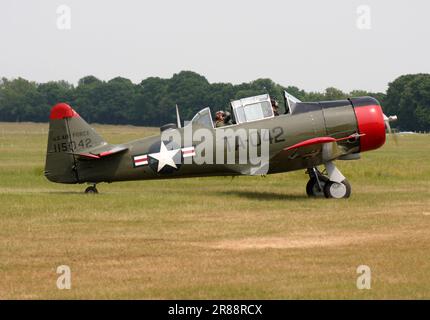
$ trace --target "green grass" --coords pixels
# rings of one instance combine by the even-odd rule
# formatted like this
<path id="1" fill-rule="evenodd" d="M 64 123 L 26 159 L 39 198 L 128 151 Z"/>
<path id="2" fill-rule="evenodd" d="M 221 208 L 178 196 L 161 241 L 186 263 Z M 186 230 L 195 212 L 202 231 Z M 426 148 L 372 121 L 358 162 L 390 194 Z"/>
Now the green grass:
<path id="1" fill-rule="evenodd" d="M 398 148 L 390 139 L 381 150 L 365 153 L 359 161 L 339 161 L 338 165 L 351 184 L 354 192 L 349 200 L 307 199 L 304 189 L 308 178 L 303 171 L 265 177 L 205 178 L 101 184 L 98 188 L 101 193 L 95 196 L 83 195 L 84 185 L 65 185 L 49 183 L 43 176 L 47 131 L 47 124 L 20 124 L 0 123 L 0 299 L 149 298 L 241 298 L 245 299 L 326 298 L 370 299 L 391 298 L 430 298 L 430 135 L 400 136 Z M 156 133 L 159 129 L 122 126 L 94 126 L 109 142 L 118 143 Z M 363 263 L 372 269 L 372 290 L 356 289 L 356 267 Z M 56 268 L 63 264 L 69 265 L 72 272 L 72 290 L 58 290 Z"/>

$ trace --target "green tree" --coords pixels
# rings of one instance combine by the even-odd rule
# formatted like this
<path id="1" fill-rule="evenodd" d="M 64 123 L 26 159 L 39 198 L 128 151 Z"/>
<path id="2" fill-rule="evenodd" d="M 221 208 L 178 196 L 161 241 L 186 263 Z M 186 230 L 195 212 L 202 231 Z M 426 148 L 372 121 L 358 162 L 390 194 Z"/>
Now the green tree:
<path id="1" fill-rule="evenodd" d="M 299 87 L 293 86 L 288 86 L 288 87 L 284 89 L 290 94 L 297 98 L 298 99 L 302 101 L 306 101 L 307 99 L 307 95 L 305 91 L 298 88 Z"/>
<path id="2" fill-rule="evenodd" d="M 192 71 L 183 71 L 177 74 L 174 74 L 172 78 L 168 80 L 167 92 L 167 96 L 160 101 L 159 109 L 160 113 L 160 119 L 165 122 L 174 122 L 175 117 L 174 108 L 176 103 L 181 106 L 182 115 L 187 119 L 191 119 L 194 114 L 201 109 L 208 106 L 210 85 L 206 78 Z"/>
<path id="3" fill-rule="evenodd" d="M 209 83 L 206 78 L 192 71 L 182 71 L 167 79 L 152 77 L 146 79 L 135 85 L 128 79 L 118 76 L 108 81 L 103 81 L 91 75 L 81 78 L 76 87 L 64 81 L 54 81 L 38 84 L 21 78 L 9 80 L 5 78 L 0 80 L 0 121 L 47 121 L 50 108 L 58 102 L 65 102 L 71 104 L 88 122 L 158 126 L 170 122 L 175 122 L 174 105 L 179 104 L 182 119 L 189 120 L 202 108 L 209 106 L 213 112 L 217 110 L 229 110 L 231 100 L 268 93 L 283 106 L 283 87 L 267 78 L 261 78 L 251 82 L 234 85 L 230 83 Z M 330 87 L 323 92 L 307 92 L 294 86 L 287 86 L 287 91 L 302 101 L 318 101 L 343 99 L 347 97 L 372 96 L 380 101 L 387 115 L 397 114 L 400 120 L 394 124 L 405 130 L 430 130 L 430 74 L 417 74 L 401 76 L 391 83 L 386 93 L 378 92 L 374 93 L 356 89 L 347 94 L 338 89 Z"/>
<path id="4" fill-rule="evenodd" d="M 348 97 L 349 96 L 340 90 L 333 87 L 328 87 L 330 88 L 326 88 L 324 95 L 324 99 L 327 100 L 339 100 L 344 99 Z"/>
<path id="5" fill-rule="evenodd" d="M 46 117 L 49 113 L 50 109 L 57 103 L 62 102 L 72 104 L 73 100 L 73 85 L 65 81 L 51 81 L 49 82 L 40 84 L 37 86 L 37 90 L 41 96 L 43 101 L 40 107 L 42 112 L 41 113 L 41 118 L 33 121 L 45 121 Z"/>
<path id="6" fill-rule="evenodd" d="M 93 76 L 87 76 L 82 78 L 78 81 L 78 85 L 74 91 L 73 98 L 73 106 L 78 112 L 83 117 L 89 122 L 97 122 L 104 123 L 100 117 L 99 102 L 103 93 L 103 81 L 100 80 Z"/>
<path id="7" fill-rule="evenodd" d="M 162 124 L 160 105 L 164 104 L 166 103 L 165 98 L 168 92 L 168 80 L 157 77 L 151 77 L 142 81 L 137 88 L 137 96 L 132 111 L 133 117 L 137 123 L 152 126 Z M 172 104 L 174 102 L 169 101 L 168 104 Z"/>
<path id="8" fill-rule="evenodd" d="M 386 96 L 384 100 L 385 110 L 387 114 L 395 114 L 398 116 L 398 120 L 394 125 L 403 130 L 430 130 L 430 74 L 412 74 L 401 76 L 389 84 Z"/>
<path id="9" fill-rule="evenodd" d="M 41 119 L 46 119 L 46 115 L 44 112 L 44 103 L 43 98 L 37 89 L 37 86 L 35 82 L 31 82 L 21 78 L 10 80 L 4 78 L 1 80 L 0 91 L 0 121 L 41 121 Z"/>

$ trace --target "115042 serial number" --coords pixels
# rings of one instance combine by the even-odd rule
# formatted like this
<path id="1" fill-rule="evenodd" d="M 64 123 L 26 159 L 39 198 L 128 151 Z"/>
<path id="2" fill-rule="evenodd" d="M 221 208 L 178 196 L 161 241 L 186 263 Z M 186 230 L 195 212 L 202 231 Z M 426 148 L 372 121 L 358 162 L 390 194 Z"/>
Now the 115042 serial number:
<path id="1" fill-rule="evenodd" d="M 91 148 L 92 146 L 92 140 L 89 138 L 85 138 L 87 139 L 82 139 L 78 141 L 63 142 L 59 143 L 54 143 L 52 147 L 53 148 L 52 152 L 67 152 L 78 149 L 82 149 Z"/>

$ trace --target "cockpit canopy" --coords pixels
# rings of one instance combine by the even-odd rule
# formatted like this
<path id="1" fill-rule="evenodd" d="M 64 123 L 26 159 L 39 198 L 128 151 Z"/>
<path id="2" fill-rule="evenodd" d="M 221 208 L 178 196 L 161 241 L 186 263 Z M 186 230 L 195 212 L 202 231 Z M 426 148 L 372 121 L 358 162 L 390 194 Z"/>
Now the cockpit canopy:
<path id="1" fill-rule="evenodd" d="M 240 99 L 231 102 L 231 105 L 235 120 L 233 123 L 238 124 L 260 120 L 274 117 L 274 113 L 272 108 L 271 97 L 267 94 L 266 94 Z M 207 107 L 197 113 L 190 122 L 191 124 L 206 127 L 213 128 L 214 124 L 212 118 L 210 109 Z M 301 101 L 288 93 L 285 90 L 284 93 L 286 112 L 292 114 L 297 106 Z"/>
<path id="2" fill-rule="evenodd" d="M 262 95 L 236 100 L 231 102 L 232 109 L 236 120 L 237 124 L 248 122 L 274 117 L 274 114 L 272 109 L 271 102 L 270 98 L 268 94 Z"/>
<path id="3" fill-rule="evenodd" d="M 286 103 L 286 107 L 288 107 L 288 111 L 290 114 L 294 113 L 294 111 L 296 107 L 301 101 L 295 97 L 284 90 L 284 98 Z"/>
<path id="4" fill-rule="evenodd" d="M 211 114 L 210 109 L 208 106 L 197 113 L 190 122 L 193 126 L 195 125 L 204 127 L 208 127 L 213 128 L 213 123 Z"/>

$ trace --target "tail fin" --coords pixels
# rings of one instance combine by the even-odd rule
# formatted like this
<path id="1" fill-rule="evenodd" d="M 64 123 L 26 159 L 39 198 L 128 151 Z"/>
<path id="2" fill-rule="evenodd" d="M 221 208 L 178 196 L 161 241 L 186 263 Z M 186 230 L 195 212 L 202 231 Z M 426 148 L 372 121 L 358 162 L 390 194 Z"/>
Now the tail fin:
<path id="1" fill-rule="evenodd" d="M 49 181 L 64 183 L 78 183 L 83 181 L 79 176 L 78 165 L 76 155 L 79 151 L 98 147 L 107 144 L 100 135 L 96 133 L 94 129 L 89 126 L 87 122 L 80 117 L 78 113 L 65 103 L 60 103 L 51 108 L 49 127 L 49 131 L 45 169 L 45 175 Z"/>

